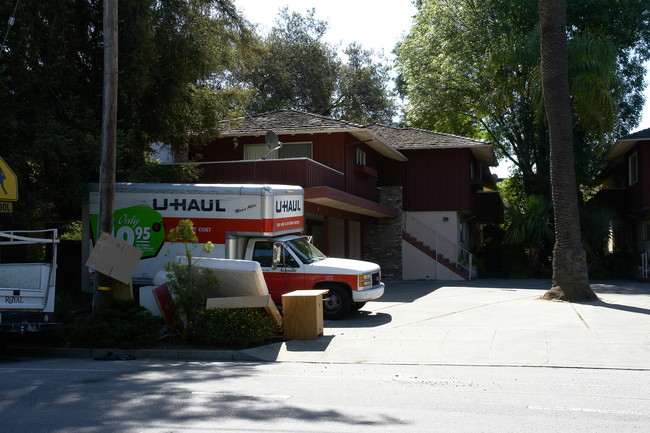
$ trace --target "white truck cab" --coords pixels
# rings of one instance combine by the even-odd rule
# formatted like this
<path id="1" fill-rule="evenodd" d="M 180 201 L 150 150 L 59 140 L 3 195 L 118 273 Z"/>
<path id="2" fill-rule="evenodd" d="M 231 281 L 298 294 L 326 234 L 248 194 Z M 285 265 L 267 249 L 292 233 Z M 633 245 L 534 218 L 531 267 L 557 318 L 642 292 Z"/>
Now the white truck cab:
<path id="1" fill-rule="evenodd" d="M 269 291 L 274 299 L 280 299 L 282 295 L 291 291 L 298 287 L 328 290 L 323 299 L 325 317 L 331 319 L 343 318 L 351 309 L 359 309 L 368 301 L 379 298 L 383 295 L 385 286 L 381 281 L 381 271 L 379 266 L 373 263 L 363 261 L 328 257 L 321 252 L 304 237 L 293 235 L 270 238 L 250 238 L 244 259 L 260 262 Z"/>

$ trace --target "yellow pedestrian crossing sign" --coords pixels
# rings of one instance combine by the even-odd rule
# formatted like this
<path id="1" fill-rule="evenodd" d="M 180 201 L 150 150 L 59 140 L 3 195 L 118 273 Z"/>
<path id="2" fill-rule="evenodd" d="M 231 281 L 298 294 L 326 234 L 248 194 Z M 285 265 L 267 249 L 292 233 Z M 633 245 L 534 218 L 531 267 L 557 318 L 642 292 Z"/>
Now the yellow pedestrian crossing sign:
<path id="1" fill-rule="evenodd" d="M 18 196 L 17 177 L 11 169 L 0 156 L 0 201 L 18 201 Z"/>

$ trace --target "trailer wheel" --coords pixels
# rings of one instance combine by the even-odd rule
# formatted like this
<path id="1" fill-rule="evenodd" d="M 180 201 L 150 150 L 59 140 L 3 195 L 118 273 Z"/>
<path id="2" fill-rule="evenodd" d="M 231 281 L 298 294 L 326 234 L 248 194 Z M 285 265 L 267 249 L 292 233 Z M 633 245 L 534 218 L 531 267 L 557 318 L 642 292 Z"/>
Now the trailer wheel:
<path id="1" fill-rule="evenodd" d="M 339 286 L 326 286 L 328 287 L 321 287 L 330 291 L 323 296 L 323 318 L 329 320 L 337 320 L 346 317 L 350 311 L 352 301 L 350 293 L 341 287 Z"/>

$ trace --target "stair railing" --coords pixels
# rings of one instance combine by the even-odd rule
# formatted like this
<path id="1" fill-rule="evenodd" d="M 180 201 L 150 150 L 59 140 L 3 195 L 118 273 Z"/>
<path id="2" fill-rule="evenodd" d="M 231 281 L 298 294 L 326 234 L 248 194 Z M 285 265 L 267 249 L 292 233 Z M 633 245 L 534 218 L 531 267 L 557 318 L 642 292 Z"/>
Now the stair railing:
<path id="1" fill-rule="evenodd" d="M 405 228 L 405 232 L 435 251 L 436 256 L 440 259 L 448 259 L 451 264 L 456 265 L 467 271 L 470 280 L 476 277 L 476 273 L 473 269 L 473 257 L 470 252 L 444 236 L 440 234 L 429 226 L 409 215 L 407 215 L 404 221 Z"/>
<path id="2" fill-rule="evenodd" d="M 647 279 L 650 272 L 649 265 L 649 260 L 650 250 L 648 250 L 641 254 L 641 276 L 643 279 Z"/>

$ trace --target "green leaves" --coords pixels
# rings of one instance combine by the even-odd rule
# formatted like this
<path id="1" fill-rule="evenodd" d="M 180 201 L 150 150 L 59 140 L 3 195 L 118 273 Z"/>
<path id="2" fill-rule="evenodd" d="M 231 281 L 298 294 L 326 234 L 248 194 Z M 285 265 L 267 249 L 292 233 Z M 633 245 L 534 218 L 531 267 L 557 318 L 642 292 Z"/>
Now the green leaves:
<path id="1" fill-rule="evenodd" d="M 427 129 L 488 139 L 498 154 L 516 164 L 523 178 L 527 194 L 548 194 L 549 162 L 547 123 L 541 92 L 539 23 L 537 1 L 487 0 L 479 2 L 472 0 L 424 0 L 419 2 L 413 26 L 396 50 L 401 89 L 407 101 L 405 113 L 407 123 Z M 580 180 L 593 182 L 593 171 L 614 137 L 637 125 L 642 104 L 643 69 L 640 65 L 650 54 L 650 0 L 568 0 L 568 26 L 570 61 L 570 83 L 576 153 L 582 153 L 581 164 L 576 167 Z"/>
<path id="2" fill-rule="evenodd" d="M 77 219 L 86 183 L 98 181 L 103 58 L 102 43 L 102 2 L 97 0 L 43 2 L 34 0 L 22 0 L 16 12 L 16 19 L 0 64 L 0 153 L 17 173 L 21 199 L 14 205 L 14 213 L 0 215 L 0 224 L 4 227 L 18 226 L 22 228 L 49 218 Z M 150 147 L 154 142 L 165 142 L 178 151 L 202 145 L 218 134 L 218 120 L 241 113 L 246 90 L 226 86 L 228 74 L 254 49 L 254 37 L 250 27 L 237 13 L 232 0 L 163 1 L 151 0 L 120 0 L 119 24 L 118 181 L 166 179 L 178 175 L 193 175 L 153 167 L 148 158 Z M 12 12 L 15 2 L 0 2 L 0 22 L 5 23 Z"/>
<path id="3" fill-rule="evenodd" d="M 234 308 L 230 309 L 213 309 L 200 311 L 195 320 L 188 323 L 187 329 L 184 335 L 187 341 L 196 344 L 201 344 L 218 347 L 243 347 L 266 342 L 271 338 L 279 335 L 281 331 L 272 316 L 261 308 Z"/>
<path id="4" fill-rule="evenodd" d="M 507 225 L 504 240 L 506 243 L 514 245 L 538 246 L 546 242 L 552 241 L 554 234 L 551 220 L 552 214 L 552 204 L 548 199 L 542 196 L 529 196 L 521 208 L 511 203 L 506 203 L 504 208 L 506 216 Z"/>
<path id="5" fill-rule="evenodd" d="M 347 62 L 339 58 L 336 47 L 321 40 L 327 30 L 327 23 L 316 18 L 313 8 L 304 15 L 283 8 L 279 15 L 278 23 L 261 42 L 262 49 L 257 57 L 251 59 L 250 63 L 236 73 L 236 79 L 240 86 L 252 89 L 253 96 L 246 112 L 252 114 L 282 109 L 293 109 L 341 118 L 362 124 L 379 122 L 390 123 L 395 112 L 395 102 L 389 87 L 389 68 L 377 60 L 373 52 L 365 50 L 357 44 L 352 44 L 344 50 Z"/>

